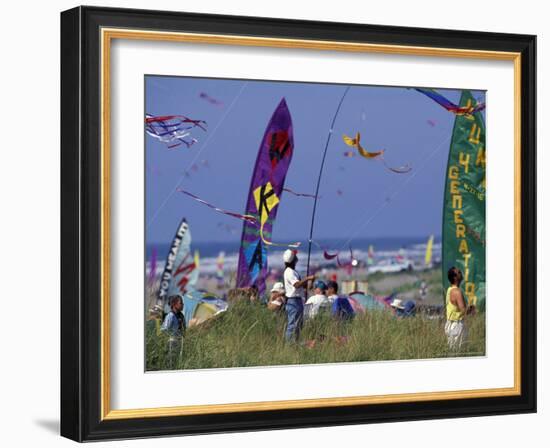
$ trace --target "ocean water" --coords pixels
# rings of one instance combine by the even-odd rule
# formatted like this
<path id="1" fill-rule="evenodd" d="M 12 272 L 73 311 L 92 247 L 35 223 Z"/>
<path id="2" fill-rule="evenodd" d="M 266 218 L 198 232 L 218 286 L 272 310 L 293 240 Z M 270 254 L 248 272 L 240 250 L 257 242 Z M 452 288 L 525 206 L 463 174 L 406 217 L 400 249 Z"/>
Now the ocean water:
<path id="1" fill-rule="evenodd" d="M 351 250 L 354 258 L 360 261 L 366 261 L 369 246 L 372 245 L 374 250 L 375 262 L 394 257 L 399 254 L 414 262 L 419 263 L 423 262 L 428 237 L 382 237 L 384 238 L 356 239 L 351 244 Z M 238 261 L 239 242 L 191 242 L 191 251 L 199 250 L 200 256 L 201 274 L 214 274 L 216 270 L 216 260 L 220 252 L 225 252 L 225 269 L 236 269 Z M 350 256 L 350 245 L 342 247 L 343 241 L 332 239 L 316 240 L 317 245 L 312 245 L 311 254 L 311 263 L 320 265 L 327 263 L 319 246 L 331 253 L 339 250 L 342 260 L 348 260 Z M 163 269 L 165 259 L 171 244 L 147 244 L 146 249 L 146 259 L 148 263 L 155 248 L 157 253 L 157 273 Z M 285 248 L 277 247 L 269 250 L 268 257 L 268 265 L 273 266 L 282 265 L 282 254 Z M 440 237 L 434 237 L 432 260 L 437 263 L 441 257 L 441 241 Z M 308 243 L 302 243 L 299 253 L 304 261 L 307 256 Z"/>

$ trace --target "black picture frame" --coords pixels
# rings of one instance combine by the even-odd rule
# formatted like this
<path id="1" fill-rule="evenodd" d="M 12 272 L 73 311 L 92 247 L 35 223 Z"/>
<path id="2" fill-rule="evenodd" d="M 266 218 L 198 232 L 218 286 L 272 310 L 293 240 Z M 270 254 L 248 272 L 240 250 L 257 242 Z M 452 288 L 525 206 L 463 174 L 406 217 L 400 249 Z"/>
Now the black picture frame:
<path id="1" fill-rule="evenodd" d="M 92 7 L 78 7 L 61 13 L 61 349 L 61 436 L 80 441 L 306 427 L 536 412 L 536 91 L 536 36 L 526 35 L 321 22 Z M 521 57 L 521 143 L 521 196 L 520 273 L 521 277 L 520 326 L 520 394 L 513 396 L 437 400 L 397 403 L 337 406 L 297 409 L 217 413 L 194 415 L 109 419 L 102 418 L 101 333 L 102 262 L 100 242 L 102 229 L 101 162 L 101 108 L 100 31 L 103 27 L 322 41 L 349 42 L 519 53 Z"/>

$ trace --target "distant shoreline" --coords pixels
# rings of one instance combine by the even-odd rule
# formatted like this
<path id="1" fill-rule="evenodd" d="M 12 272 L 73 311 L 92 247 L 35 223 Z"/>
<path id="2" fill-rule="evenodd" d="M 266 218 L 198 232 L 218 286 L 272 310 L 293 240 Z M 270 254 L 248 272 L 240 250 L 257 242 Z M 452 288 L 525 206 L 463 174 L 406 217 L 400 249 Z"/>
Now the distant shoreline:
<path id="1" fill-rule="evenodd" d="M 372 245 L 375 253 L 397 251 L 402 248 L 406 250 L 425 249 L 429 235 L 421 237 L 391 237 L 369 238 L 359 238 L 355 239 L 349 244 L 343 246 L 346 241 L 343 239 L 315 239 L 316 243 L 329 251 L 333 252 L 340 248 L 341 252 L 349 253 L 350 244 L 354 251 L 363 252 L 367 253 L 369 246 Z M 200 251 L 201 257 L 217 257 L 219 253 L 223 251 L 227 254 L 238 253 L 240 246 L 240 238 L 233 241 L 221 242 L 210 242 L 191 241 L 191 249 Z M 157 253 L 157 257 L 163 259 L 168 252 L 172 241 L 163 243 L 147 243 L 145 250 L 146 259 L 150 259 L 154 247 Z M 441 236 L 434 236 L 434 254 L 441 244 Z M 308 246 L 307 241 L 303 241 L 299 251 L 308 251 Z M 270 250 L 270 254 L 277 254 L 284 249 L 278 248 Z M 318 247 L 312 246 L 312 252 L 319 252 Z M 283 241 L 301 241 L 298 239 L 287 239 Z"/>

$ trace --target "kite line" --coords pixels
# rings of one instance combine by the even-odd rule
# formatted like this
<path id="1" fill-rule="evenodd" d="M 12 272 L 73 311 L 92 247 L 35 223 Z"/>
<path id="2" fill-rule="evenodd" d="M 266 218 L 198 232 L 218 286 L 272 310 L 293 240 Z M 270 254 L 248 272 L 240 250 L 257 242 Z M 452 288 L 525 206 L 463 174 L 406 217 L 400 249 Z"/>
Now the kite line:
<path id="1" fill-rule="evenodd" d="M 192 166 L 207 146 L 212 137 L 215 133 L 219 127 L 224 121 L 227 117 L 229 113 L 232 109 L 237 100 L 241 95 L 248 83 L 248 81 L 245 81 L 240 90 L 231 103 L 220 120 L 209 135 L 200 149 L 187 167 L 186 171 Z M 147 224 L 146 227 L 148 229 L 158 216 L 167 203 L 176 191 L 177 188 L 181 186 L 181 184 L 185 177 L 183 174 L 178 180 L 174 187 L 170 191 L 170 192 L 155 212 L 152 217 Z"/>
<path id="2" fill-rule="evenodd" d="M 327 138 L 319 173 L 316 186 L 314 202 L 311 220 L 310 232 L 309 237 L 307 265 L 306 272 L 306 276 L 309 276 L 309 271 L 311 254 L 311 250 L 314 227 L 315 221 L 315 217 L 319 192 L 320 184 L 324 166 L 328 148 L 337 116 L 344 100 L 347 94 L 350 89 L 350 86 L 347 86 L 340 100 L 332 121 Z"/>
<path id="3" fill-rule="evenodd" d="M 388 205 L 410 181 L 426 167 L 428 163 L 450 139 L 452 135 L 452 134 L 446 136 L 424 160 L 421 166 L 417 169 L 397 188 L 387 196 L 374 212 L 368 217 L 366 221 L 362 221 L 356 229 L 346 241 L 340 247 L 336 252 L 340 252 L 345 247 L 349 245 L 360 231 L 373 221 L 380 212 L 385 209 Z"/>

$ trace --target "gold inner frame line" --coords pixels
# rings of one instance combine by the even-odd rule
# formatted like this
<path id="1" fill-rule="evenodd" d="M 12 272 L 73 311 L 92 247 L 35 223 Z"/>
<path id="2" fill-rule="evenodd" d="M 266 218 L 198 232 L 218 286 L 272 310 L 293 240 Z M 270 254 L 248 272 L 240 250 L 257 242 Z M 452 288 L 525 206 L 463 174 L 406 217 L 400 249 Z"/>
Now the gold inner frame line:
<path id="1" fill-rule="evenodd" d="M 100 342 L 101 370 L 100 374 L 101 394 L 101 420 L 194 415 L 218 413 L 294 409 L 421 401 L 510 396 L 521 394 L 521 246 L 521 53 L 462 49 L 327 41 L 205 34 L 150 31 L 132 29 L 102 28 L 100 37 L 101 45 L 101 242 L 101 335 Z M 267 401 L 209 405 L 198 405 L 116 410 L 110 408 L 111 395 L 110 382 L 111 375 L 110 358 L 110 188 L 111 181 L 110 160 L 110 124 L 110 89 L 111 43 L 113 39 L 120 39 L 210 44 L 353 52 L 374 53 L 435 57 L 446 57 L 513 61 L 514 65 L 514 270 L 514 387 L 504 388 L 415 393 L 293 400 Z"/>

